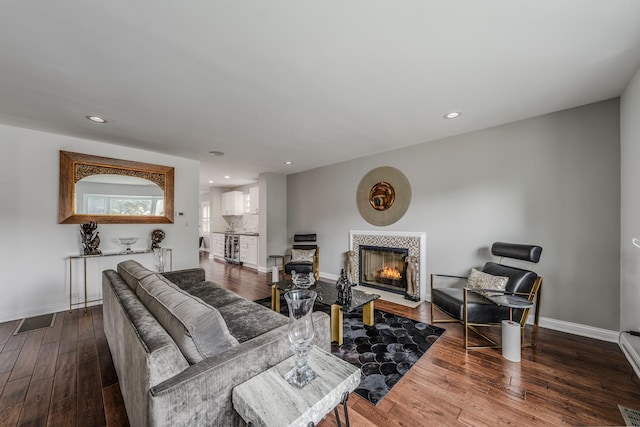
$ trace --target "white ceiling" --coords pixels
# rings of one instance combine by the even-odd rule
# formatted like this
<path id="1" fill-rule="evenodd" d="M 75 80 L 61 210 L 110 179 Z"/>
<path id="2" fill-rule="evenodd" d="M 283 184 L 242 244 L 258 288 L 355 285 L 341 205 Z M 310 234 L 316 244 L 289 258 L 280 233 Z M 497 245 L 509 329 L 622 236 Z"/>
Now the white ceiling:
<path id="1" fill-rule="evenodd" d="M 201 188 L 213 179 L 216 186 L 240 185 L 256 180 L 260 172 L 292 173 L 619 96 L 640 64 L 640 0 L 383 0 L 267 0 L 217 1 L 116 0 L 101 2 L 81 0 L 4 1 L 0 13 L 0 123 L 130 146 L 201 160 Z M 90 113 L 105 117 L 109 123 L 98 125 L 83 118 Z M 464 113 L 456 120 L 443 120 L 443 113 L 455 110 Z M 211 150 L 224 151 L 224 158 L 208 155 Z"/>

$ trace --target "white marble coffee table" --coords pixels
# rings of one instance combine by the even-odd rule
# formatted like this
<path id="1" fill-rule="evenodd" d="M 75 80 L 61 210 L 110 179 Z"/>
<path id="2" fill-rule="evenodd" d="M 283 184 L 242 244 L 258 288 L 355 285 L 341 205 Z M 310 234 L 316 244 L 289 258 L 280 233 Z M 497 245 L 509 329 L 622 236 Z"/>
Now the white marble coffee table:
<path id="1" fill-rule="evenodd" d="M 316 424 L 341 402 L 346 403 L 343 398 L 356 389 L 360 382 L 360 369 L 314 346 L 309 354 L 309 365 L 318 375 L 311 383 L 301 389 L 292 386 L 284 379 L 284 375 L 293 367 L 294 357 L 290 358 L 233 388 L 233 407 L 245 421 L 255 427 L 274 427 L 295 426 L 306 427 L 311 423 Z"/>

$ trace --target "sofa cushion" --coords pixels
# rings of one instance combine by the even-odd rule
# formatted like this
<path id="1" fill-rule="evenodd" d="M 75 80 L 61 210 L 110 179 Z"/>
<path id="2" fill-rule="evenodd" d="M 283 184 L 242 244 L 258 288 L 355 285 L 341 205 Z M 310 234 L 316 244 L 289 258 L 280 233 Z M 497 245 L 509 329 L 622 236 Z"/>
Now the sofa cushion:
<path id="1" fill-rule="evenodd" d="M 261 305 L 244 299 L 233 292 L 215 283 L 207 281 L 190 288 L 188 292 L 201 299 L 208 304 L 217 308 L 228 326 L 229 332 L 241 343 L 247 341 L 278 327 L 288 323 L 288 318 Z"/>
<path id="2" fill-rule="evenodd" d="M 219 308 L 220 313 L 229 325 L 229 329 L 232 335 L 241 343 L 250 340 L 271 330 L 284 325 L 288 324 L 288 317 L 282 315 L 268 308 L 254 302 L 242 299 L 238 301 Z"/>
<path id="3" fill-rule="evenodd" d="M 147 269 L 134 260 L 125 260 L 127 261 L 120 262 L 117 266 L 117 271 L 124 280 L 133 291 L 136 292 L 140 279 L 141 280 L 150 275 L 155 274 L 155 272 Z"/>
<path id="4" fill-rule="evenodd" d="M 204 281 L 187 289 L 189 293 L 201 299 L 206 303 L 219 310 L 222 307 L 245 299 L 235 293 L 212 282 L 208 281 Z"/>
<path id="5" fill-rule="evenodd" d="M 226 323 L 218 311 L 198 298 L 183 291 L 159 274 L 153 274 L 141 280 L 136 292 L 141 301 L 173 338 L 187 360 L 192 364 L 198 363 L 205 358 L 213 356 L 226 350 L 239 343 L 229 332 Z"/>

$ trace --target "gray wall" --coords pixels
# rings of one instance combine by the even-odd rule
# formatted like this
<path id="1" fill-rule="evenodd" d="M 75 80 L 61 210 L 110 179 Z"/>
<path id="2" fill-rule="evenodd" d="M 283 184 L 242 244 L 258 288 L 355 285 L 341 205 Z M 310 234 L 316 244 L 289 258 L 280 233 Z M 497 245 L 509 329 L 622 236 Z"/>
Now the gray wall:
<path id="1" fill-rule="evenodd" d="M 538 244 L 543 247 L 542 260 L 537 269 L 544 278 L 542 315 L 552 319 L 611 330 L 619 330 L 620 297 L 620 168 L 619 99 L 613 99 L 598 103 L 390 152 L 366 157 L 288 176 L 288 196 L 287 229 L 288 235 L 301 231 L 317 231 L 322 252 L 321 271 L 327 275 L 339 274 L 348 245 L 349 230 L 425 231 L 427 236 L 427 273 L 466 274 L 472 266 L 479 267 L 490 257 L 488 248 L 494 240 Z M 384 165 L 396 167 L 405 173 L 412 186 L 413 197 L 407 213 L 396 223 L 386 227 L 371 226 L 361 218 L 356 208 L 355 195 L 360 180 L 369 170 Z"/>
<path id="2" fill-rule="evenodd" d="M 621 246 L 621 326 L 623 330 L 631 329 L 640 330 L 640 249 L 632 245 L 631 241 L 633 237 L 640 239 L 640 95 L 640 69 L 639 69 L 621 97 Z"/>

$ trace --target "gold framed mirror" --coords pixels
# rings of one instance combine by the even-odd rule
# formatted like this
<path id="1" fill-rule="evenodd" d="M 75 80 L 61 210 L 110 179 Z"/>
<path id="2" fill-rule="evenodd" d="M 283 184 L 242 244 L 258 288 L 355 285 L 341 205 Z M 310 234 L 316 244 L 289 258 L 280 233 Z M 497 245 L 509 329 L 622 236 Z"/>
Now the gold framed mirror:
<path id="1" fill-rule="evenodd" d="M 59 221 L 62 224 L 81 224 L 94 221 L 100 224 L 154 224 L 174 222 L 174 168 L 172 167 L 64 151 L 60 151 Z"/>

